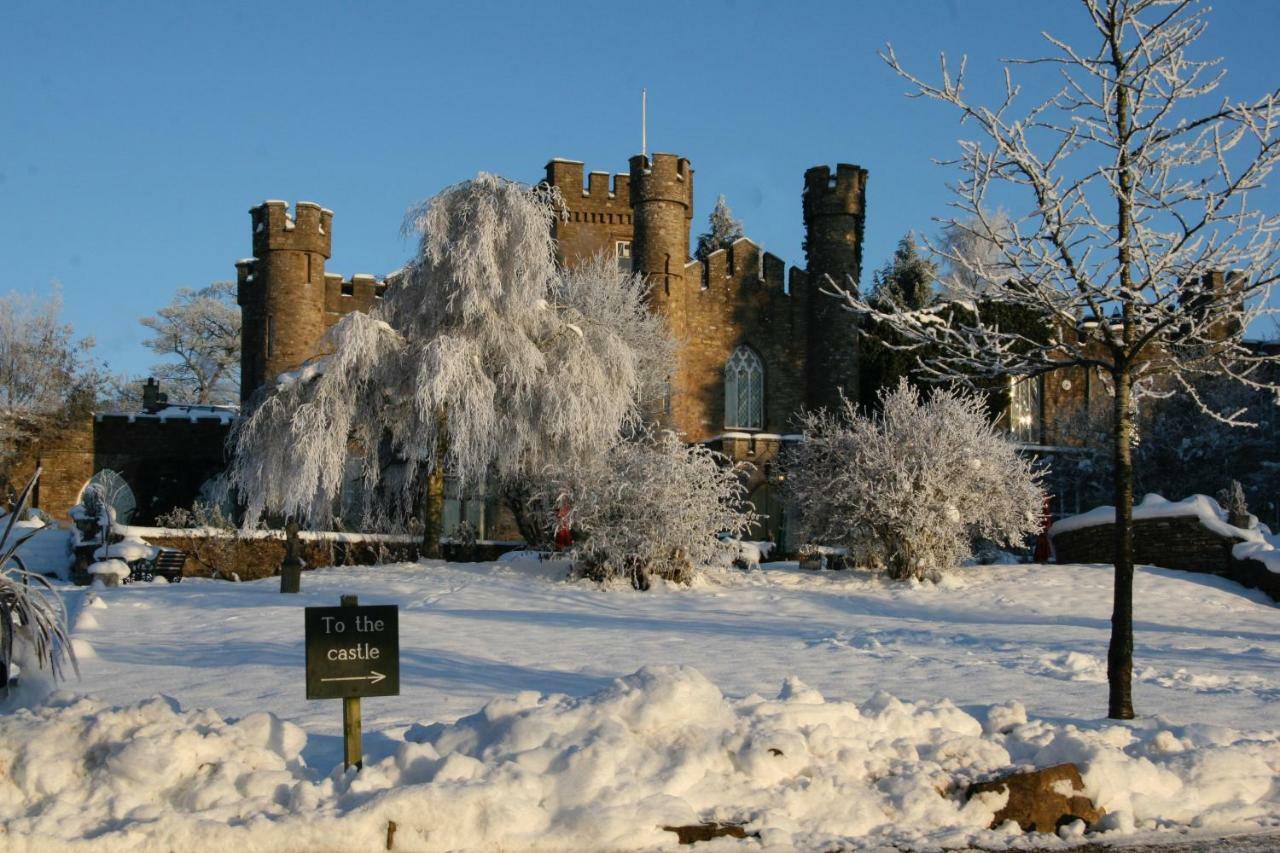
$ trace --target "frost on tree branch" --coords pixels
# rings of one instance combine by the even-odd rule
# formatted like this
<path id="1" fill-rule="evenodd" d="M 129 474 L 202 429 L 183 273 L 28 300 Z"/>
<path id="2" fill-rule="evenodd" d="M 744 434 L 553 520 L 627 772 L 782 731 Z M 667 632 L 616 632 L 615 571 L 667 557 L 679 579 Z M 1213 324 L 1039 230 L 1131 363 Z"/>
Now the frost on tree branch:
<path id="1" fill-rule="evenodd" d="M 801 421 L 805 440 L 787 450 L 787 489 L 798 516 L 800 541 L 847 547 L 860 565 L 886 570 L 895 579 L 933 579 L 970 556 L 972 541 L 981 538 L 1012 546 L 1039 530 L 1043 501 L 1038 475 L 1013 442 L 991 426 L 981 397 L 939 387 L 926 400 L 903 379 L 896 388 L 881 393 L 881 412 L 871 417 L 861 416 L 847 399 L 841 411 L 808 413 Z"/>
<path id="2" fill-rule="evenodd" d="M 1205 409 L 1213 408 L 1193 393 L 1198 377 L 1224 374 L 1245 386 L 1280 390 L 1258 365 L 1273 357 L 1245 344 L 1244 335 L 1254 321 L 1277 310 L 1269 297 L 1280 273 L 1280 216 L 1257 205 L 1280 155 L 1280 90 L 1251 101 L 1214 95 L 1223 78 L 1219 60 L 1194 60 L 1188 50 L 1206 29 L 1208 9 L 1183 1 L 1085 2 L 1096 40 L 1086 51 L 1045 35 L 1053 53 L 1040 59 L 1007 61 L 1004 93 L 994 107 L 973 102 L 966 89 L 964 60 L 955 68 L 943 57 L 938 82 L 929 82 L 905 69 L 890 46 L 882 56 L 913 87 L 913 95 L 946 103 L 959 112 L 969 136 L 961 141 L 954 201 L 957 215 L 941 220 L 951 238 L 932 248 L 949 263 L 948 303 L 911 311 L 879 311 L 849 283 L 831 283 L 850 308 L 888 324 L 901 336 L 901 345 L 929 351 L 921 370 L 933 379 L 970 381 L 983 376 L 1040 374 L 1069 364 L 1132 370 L 1135 399 L 1179 388 Z M 1031 63 L 1051 65 L 1059 71 L 1059 89 L 1030 104 L 1012 78 L 1011 67 Z M 1060 333 L 1041 342 L 1005 327 L 985 306 L 1014 306 L 1042 316 Z M 1227 422 L 1244 423 L 1239 412 L 1214 411 Z"/>
<path id="3" fill-rule="evenodd" d="M 686 583 L 699 568 L 715 562 L 728 546 L 717 535 L 742 536 L 757 519 L 748 506 L 741 478 L 725 457 L 701 445 L 688 445 L 670 431 L 653 434 L 646 430 L 619 443 L 588 465 L 549 479 L 544 504 L 550 508 L 549 524 L 568 523 L 580 538 L 574 556 L 587 575 L 598 580 L 625 578 L 638 588 L 648 588 L 648 574 Z"/>
<path id="4" fill-rule="evenodd" d="M 1117 522 L 1114 526 L 1116 582 L 1108 663 L 1109 717 L 1130 720 L 1133 643 L 1133 442 L 1136 411 L 1142 398 L 1180 392 L 1195 406 L 1227 425 L 1252 425 L 1245 410 L 1219 409 L 1198 392 L 1206 378 L 1219 377 L 1280 400 L 1276 349 L 1245 342 L 1250 326 L 1277 310 L 1271 296 L 1280 273 L 1280 218 L 1266 182 L 1280 159 L 1280 88 L 1253 100 L 1218 95 L 1225 73 L 1219 60 L 1196 58 L 1193 48 L 1207 29 L 1209 8 L 1188 0 L 1079 0 L 1087 25 L 1078 46 L 1046 34 L 1047 56 L 1006 62 L 1004 91 L 989 105 L 971 97 L 965 86 L 965 62 L 952 67 L 944 57 L 935 83 L 906 70 L 890 46 L 881 56 L 912 87 L 911 95 L 943 103 L 958 113 L 965 133 L 958 157 L 947 164 L 957 170 L 953 225 L 965 222 L 981 252 L 960 251 L 952 240 L 938 252 L 965 275 L 950 276 L 950 302 L 915 310 L 879 312 L 846 283 L 830 283 L 850 309 L 878 320 L 869 327 L 892 329 L 896 340 L 885 343 L 920 353 L 919 370 L 926 378 L 980 385 L 985 377 L 1040 375 L 1068 365 L 1096 370 L 1114 392 L 1111 443 Z M 1057 72 L 1058 87 L 1043 97 L 1027 97 L 1014 82 L 1013 69 L 1033 64 Z M 1049 333 L 1039 337 L 999 322 L 1011 312 L 1040 318 Z M 1008 222 L 994 222 L 988 210 L 1008 210 Z"/>
<path id="5" fill-rule="evenodd" d="M 611 446 L 625 427 L 637 423 L 643 395 L 660 385 L 654 360 L 667 358 L 673 349 L 662 324 L 646 311 L 642 282 L 599 260 L 569 274 L 557 265 L 552 235 L 554 190 L 530 187 L 484 173 L 450 188 L 410 212 L 405 229 L 419 234 L 418 252 L 372 314 L 348 314 L 329 331 L 323 346 L 326 354 L 283 376 L 262 393 L 233 436 L 236 452 L 228 480 L 247 505 L 246 525 L 270 511 L 316 523 L 328 523 L 351 456 L 360 460 L 366 516 L 407 517 L 424 477 L 441 463 L 465 488 L 596 457 Z"/>

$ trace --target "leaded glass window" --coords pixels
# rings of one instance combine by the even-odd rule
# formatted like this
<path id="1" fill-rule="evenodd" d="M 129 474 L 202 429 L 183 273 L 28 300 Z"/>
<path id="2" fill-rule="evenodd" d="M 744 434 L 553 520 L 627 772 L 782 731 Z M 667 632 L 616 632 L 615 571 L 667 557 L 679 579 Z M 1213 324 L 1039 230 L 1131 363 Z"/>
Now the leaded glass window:
<path id="1" fill-rule="evenodd" d="M 725 424 L 726 428 L 763 429 L 764 395 L 764 366 L 759 356 L 747 346 L 740 346 L 734 351 L 725 368 Z"/>
<path id="2" fill-rule="evenodd" d="M 1039 444 L 1041 436 L 1041 377 L 1021 377 L 1013 380 L 1010 395 L 1009 422 L 1011 435 L 1018 441 L 1030 444 Z"/>

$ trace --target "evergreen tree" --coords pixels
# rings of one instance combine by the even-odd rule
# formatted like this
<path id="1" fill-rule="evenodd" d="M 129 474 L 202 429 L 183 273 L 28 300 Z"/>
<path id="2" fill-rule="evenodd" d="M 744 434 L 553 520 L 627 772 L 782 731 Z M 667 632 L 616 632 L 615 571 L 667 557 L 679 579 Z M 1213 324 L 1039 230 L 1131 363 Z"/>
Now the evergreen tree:
<path id="1" fill-rule="evenodd" d="M 715 207 L 709 216 L 709 231 L 698 236 L 695 257 L 699 260 L 704 260 L 713 252 L 723 248 L 727 248 L 735 241 L 744 236 L 741 222 L 734 217 L 723 194 L 718 197 Z"/>
<path id="2" fill-rule="evenodd" d="M 872 291 L 870 297 L 872 302 L 885 307 L 899 307 L 915 310 L 925 307 L 934 301 L 934 285 L 937 274 L 937 265 L 919 253 L 913 233 L 908 232 L 899 242 L 892 259 L 874 273 Z"/>

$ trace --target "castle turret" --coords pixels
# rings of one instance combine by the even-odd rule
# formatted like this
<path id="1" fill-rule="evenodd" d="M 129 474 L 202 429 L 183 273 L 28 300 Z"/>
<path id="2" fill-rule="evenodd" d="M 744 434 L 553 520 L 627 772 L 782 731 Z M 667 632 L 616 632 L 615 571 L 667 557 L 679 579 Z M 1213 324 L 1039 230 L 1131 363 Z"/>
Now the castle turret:
<path id="1" fill-rule="evenodd" d="M 651 158 L 641 154 L 630 158 L 630 177 L 629 186 L 634 217 L 634 236 L 632 246 L 632 269 L 649 277 L 651 284 L 650 299 L 654 310 L 669 315 L 672 301 L 680 297 L 689 255 L 690 227 L 693 205 L 693 172 L 687 159 L 670 154 L 654 153 Z M 677 317 L 668 316 L 675 330 L 679 332 Z"/>
<path id="2" fill-rule="evenodd" d="M 246 401 L 268 379 L 296 367 L 316 353 L 316 348 L 326 328 L 325 305 L 325 262 L 331 255 L 332 212 L 312 202 L 296 202 L 294 216 L 289 215 L 287 202 L 270 200 L 251 209 L 254 257 L 237 262 L 238 302 L 242 309 L 242 345 L 241 398 Z"/>
<path id="3" fill-rule="evenodd" d="M 858 401 L 858 336 L 855 316 L 843 309 L 839 300 L 818 294 L 819 289 L 828 289 L 826 277 L 843 287 L 858 287 L 861 271 L 867 171 L 855 165 L 838 164 L 834 174 L 827 165 L 806 169 L 803 205 L 808 284 L 812 292 L 810 296 L 808 378 L 806 400 L 809 407 L 832 407 L 838 404 L 840 388 L 850 400 Z"/>

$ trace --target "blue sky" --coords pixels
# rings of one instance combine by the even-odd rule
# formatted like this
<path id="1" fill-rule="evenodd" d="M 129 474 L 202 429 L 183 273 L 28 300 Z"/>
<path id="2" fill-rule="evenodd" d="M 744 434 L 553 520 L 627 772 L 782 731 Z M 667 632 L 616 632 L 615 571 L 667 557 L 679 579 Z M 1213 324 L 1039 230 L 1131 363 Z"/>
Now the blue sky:
<path id="1" fill-rule="evenodd" d="M 879 267 L 906 230 L 933 232 L 932 218 L 946 213 L 948 172 L 931 161 L 954 153 L 959 124 L 943 106 L 902 98 L 905 87 L 875 55 L 890 40 L 908 65 L 931 73 L 939 51 L 968 54 L 974 88 L 995 83 L 998 57 L 1039 54 L 1041 29 L 1068 37 L 1082 31 L 1079 9 L 1065 0 L 949 0 L 778 4 L 724 0 L 697 4 L 499 3 L 68 3 L 6 0 L 0 14 L 0 266 L 7 272 L 3 288 L 43 293 L 60 281 L 68 320 L 98 341 L 97 354 L 116 370 L 144 372 L 153 361 L 137 319 L 167 302 L 177 288 L 234 278 L 234 260 L 251 253 L 248 208 L 266 198 L 314 200 L 336 211 L 331 271 L 381 273 L 401 265 L 412 247 L 399 233 L 408 206 L 481 169 L 532 182 L 552 156 L 584 160 L 588 169 L 622 171 L 639 146 L 639 91 L 649 88 L 649 149 L 685 154 L 697 172 L 695 233 L 722 192 L 751 237 L 791 263 L 803 263 L 800 192 L 805 167 L 849 161 L 870 169 L 865 269 Z M 1280 32 L 1280 1 L 1223 0 L 1201 48 L 1205 56 L 1227 55 L 1226 94 L 1255 97 L 1280 82 L 1275 41 Z"/>

